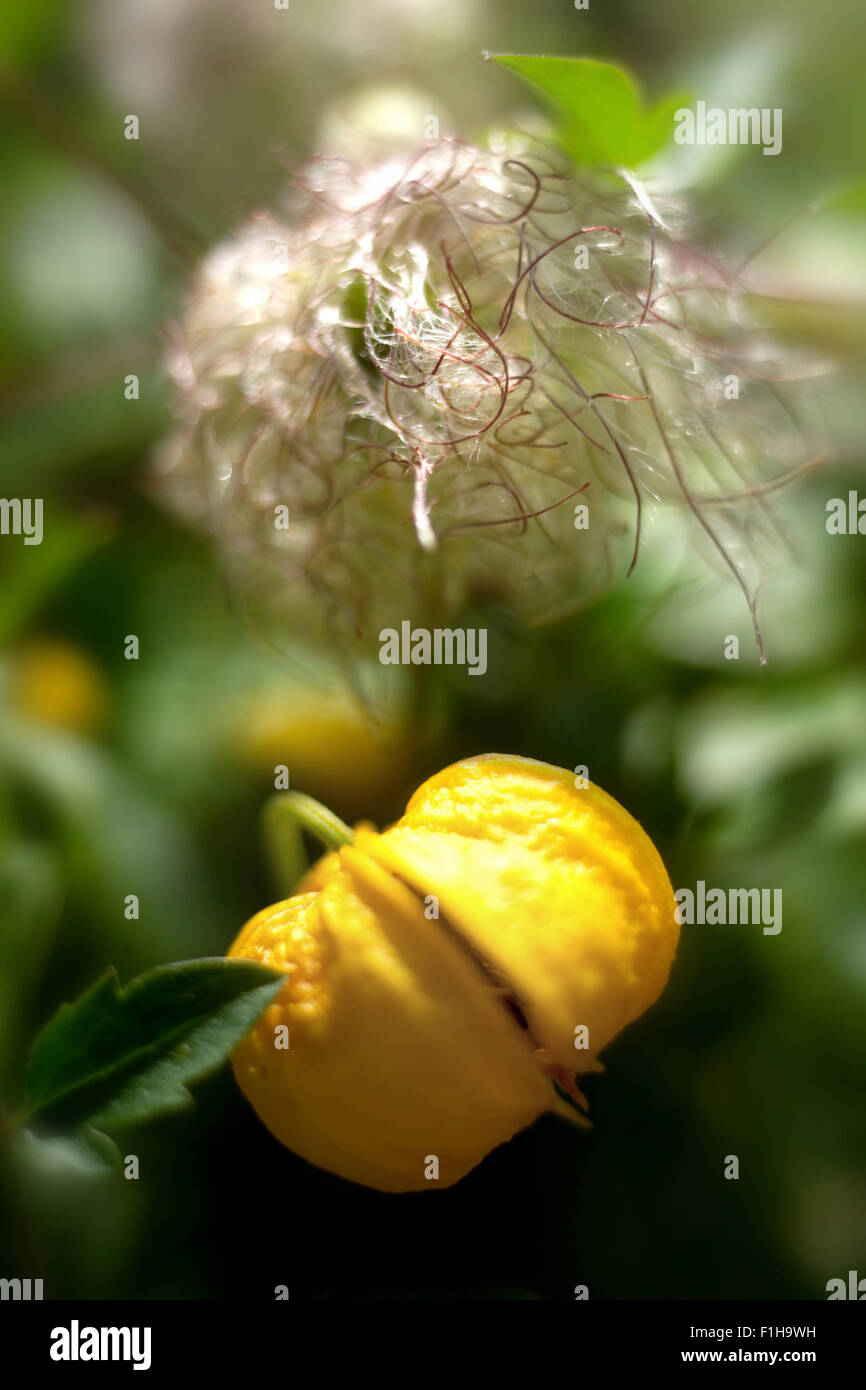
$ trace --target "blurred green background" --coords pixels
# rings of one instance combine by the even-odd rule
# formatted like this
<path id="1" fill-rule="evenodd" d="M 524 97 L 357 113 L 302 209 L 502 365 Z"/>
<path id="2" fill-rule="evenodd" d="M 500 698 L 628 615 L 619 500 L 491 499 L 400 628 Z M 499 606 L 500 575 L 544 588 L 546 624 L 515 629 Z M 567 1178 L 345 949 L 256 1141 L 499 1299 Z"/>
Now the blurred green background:
<path id="1" fill-rule="evenodd" d="M 858 0 L 733 0 L 721 7 L 690 0 L 519 3 L 515 0 L 292 0 L 288 13 L 244 0 L 33 1 L 0 9 L 0 495 L 45 498 L 45 539 L 39 547 L 0 537 L 0 1097 L 8 1110 L 20 1102 L 25 1051 L 39 1025 L 111 963 L 125 979 L 158 962 L 224 952 L 244 920 L 275 896 L 257 826 L 277 760 L 343 816 L 388 821 L 421 778 L 455 757 L 500 749 L 588 770 L 647 827 L 677 885 L 782 887 L 785 925 L 777 937 L 750 926 L 685 928 L 670 984 L 659 1004 L 606 1052 L 607 1073 L 586 1083 L 596 1129 L 585 1136 L 550 1118 L 521 1135 L 449 1192 L 392 1198 L 343 1183 L 287 1154 L 255 1119 L 225 1071 L 198 1089 L 195 1110 L 126 1135 L 120 1147 L 141 1157 L 139 1182 L 97 1172 L 61 1142 L 6 1145 L 0 1152 L 0 1276 L 43 1277 L 47 1297 L 269 1298 L 280 1283 L 296 1298 L 473 1297 L 568 1299 L 579 1283 L 595 1298 L 824 1298 L 826 1280 L 866 1266 L 864 993 L 866 989 L 866 539 L 826 535 L 825 501 L 863 485 L 864 219 L 855 212 L 801 216 L 821 194 L 864 174 L 866 13 Z M 420 710 L 399 684 L 387 687 L 385 741 L 310 654 L 264 639 L 207 544 L 163 513 L 149 483 L 150 451 L 170 416 L 159 360 L 194 257 L 254 209 L 279 201 L 288 171 L 326 143 L 364 89 L 383 82 L 418 89 L 445 133 L 469 138 L 492 119 L 532 109 L 514 77 L 481 59 L 483 50 L 601 56 L 629 64 L 652 96 L 682 85 L 711 104 L 783 107 L 783 156 L 727 148 L 671 163 L 670 180 L 691 186 L 705 240 L 740 257 L 794 218 L 755 271 L 781 331 L 834 367 L 823 392 L 834 445 L 832 463 L 779 500 L 792 557 L 767 575 L 760 605 L 770 664 L 760 670 L 739 593 L 691 567 L 681 517 L 658 518 L 655 546 L 632 578 L 566 624 L 524 632 L 503 612 L 474 615 L 491 629 L 489 678 L 477 682 L 431 667 Z M 719 634 L 739 634 L 742 659 L 724 662 Z M 122 139 L 126 114 L 140 116 L 141 140 Z M 725 1155 L 740 1156 L 740 1181 L 723 1180 Z M 141 377 L 140 400 L 123 398 L 127 373 Z M 124 638 L 140 637 L 140 660 L 124 660 Z M 126 895 L 140 896 L 139 920 L 124 917 Z"/>

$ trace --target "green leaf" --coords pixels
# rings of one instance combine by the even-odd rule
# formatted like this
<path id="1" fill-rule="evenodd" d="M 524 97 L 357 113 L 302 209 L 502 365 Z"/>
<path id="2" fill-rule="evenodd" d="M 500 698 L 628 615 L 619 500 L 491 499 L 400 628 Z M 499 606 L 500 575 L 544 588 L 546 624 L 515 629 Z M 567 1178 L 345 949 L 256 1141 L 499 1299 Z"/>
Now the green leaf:
<path id="1" fill-rule="evenodd" d="M 858 180 L 841 186 L 829 193 L 823 201 L 822 208 L 832 212 L 851 213 L 859 215 L 866 213 L 866 180 Z"/>
<path id="2" fill-rule="evenodd" d="M 110 1136 L 86 1123 L 80 1127 L 76 1135 L 76 1139 L 83 1153 L 90 1161 L 95 1172 L 110 1172 L 122 1168 L 123 1160 L 119 1149 Z"/>
<path id="3" fill-rule="evenodd" d="M 13 1134 L 12 1147 L 18 1161 L 27 1174 L 63 1179 L 74 1178 L 98 1178 L 119 1171 L 124 1163 L 116 1144 L 106 1135 L 86 1125 L 74 1132 L 49 1135 L 35 1133 L 27 1128 Z"/>
<path id="4" fill-rule="evenodd" d="M 672 141 L 675 125 L 675 118 L 677 111 L 689 107 L 692 94 L 684 89 L 664 96 L 653 106 L 648 109 L 644 117 L 639 152 L 634 165 L 644 162 L 656 154 Z"/>
<path id="5" fill-rule="evenodd" d="M 495 60 L 514 71 L 541 92 L 553 110 L 563 145 L 577 164 L 634 168 L 656 153 L 673 135 L 675 111 L 689 101 L 685 94 L 670 94 L 650 109 L 645 108 L 631 75 L 618 66 L 598 60 L 524 55 L 500 55 Z"/>
<path id="6" fill-rule="evenodd" d="M 120 1127 L 183 1108 L 192 1100 L 185 1086 L 217 1069 L 283 986 L 285 975 L 253 962 L 213 958 L 157 967 L 120 989 L 115 971 L 110 970 L 73 1004 L 63 1005 L 37 1038 L 32 1048 L 28 1076 L 28 1120 L 36 1113 L 57 1123 Z"/>

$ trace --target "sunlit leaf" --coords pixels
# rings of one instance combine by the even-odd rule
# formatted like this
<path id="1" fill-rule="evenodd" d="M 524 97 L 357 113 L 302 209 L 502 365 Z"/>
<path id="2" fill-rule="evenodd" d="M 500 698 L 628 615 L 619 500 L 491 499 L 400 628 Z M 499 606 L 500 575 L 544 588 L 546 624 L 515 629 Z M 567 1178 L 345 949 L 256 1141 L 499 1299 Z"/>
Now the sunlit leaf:
<path id="1" fill-rule="evenodd" d="M 634 168 L 656 153 L 673 135 L 674 112 L 689 100 L 683 93 L 668 95 L 652 108 L 646 108 L 630 75 L 619 66 L 593 59 L 501 54 L 496 61 L 516 72 L 539 91 L 552 107 L 561 139 L 571 157 L 579 164 Z"/>

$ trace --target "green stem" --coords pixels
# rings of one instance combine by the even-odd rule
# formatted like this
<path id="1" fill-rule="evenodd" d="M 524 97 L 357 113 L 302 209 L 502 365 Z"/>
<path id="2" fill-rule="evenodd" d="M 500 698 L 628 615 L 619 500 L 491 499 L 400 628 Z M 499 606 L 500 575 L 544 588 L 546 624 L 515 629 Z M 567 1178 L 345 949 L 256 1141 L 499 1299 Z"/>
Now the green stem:
<path id="1" fill-rule="evenodd" d="M 301 832 L 306 831 L 317 838 L 328 851 L 353 843 L 355 833 L 330 810 L 308 795 L 293 790 L 276 793 L 265 805 L 262 815 L 263 831 L 268 859 L 279 890 L 287 896 L 291 894 L 309 865 Z"/>

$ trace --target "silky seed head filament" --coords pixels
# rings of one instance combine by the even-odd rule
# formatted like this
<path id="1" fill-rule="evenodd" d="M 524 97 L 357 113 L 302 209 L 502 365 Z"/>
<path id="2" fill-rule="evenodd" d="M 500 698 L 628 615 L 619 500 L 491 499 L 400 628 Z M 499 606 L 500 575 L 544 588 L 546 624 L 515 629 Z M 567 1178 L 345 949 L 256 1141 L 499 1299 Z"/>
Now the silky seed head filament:
<path id="1" fill-rule="evenodd" d="M 638 563 L 648 515 L 658 506 L 676 508 L 708 560 L 739 585 L 758 633 L 755 596 L 763 565 L 778 537 L 771 493 L 814 460 L 820 446 L 789 383 L 806 369 L 772 349 L 751 319 L 748 302 L 723 266 L 689 244 L 683 210 L 655 203 L 625 174 L 587 173 L 537 138 L 499 133 L 483 148 L 445 139 L 406 156 L 360 166 L 343 159 L 316 159 L 295 182 L 285 214 L 258 214 L 205 260 L 168 354 L 178 425 L 160 450 L 158 470 L 167 501 L 215 536 L 234 575 L 282 622 L 360 653 L 372 652 L 381 628 L 450 617 L 469 601 L 496 599 L 533 622 L 577 606 Z"/>

